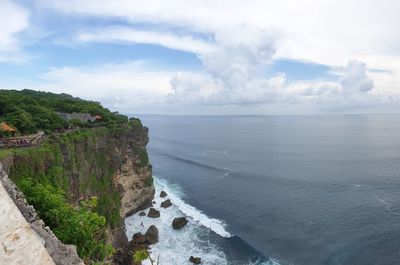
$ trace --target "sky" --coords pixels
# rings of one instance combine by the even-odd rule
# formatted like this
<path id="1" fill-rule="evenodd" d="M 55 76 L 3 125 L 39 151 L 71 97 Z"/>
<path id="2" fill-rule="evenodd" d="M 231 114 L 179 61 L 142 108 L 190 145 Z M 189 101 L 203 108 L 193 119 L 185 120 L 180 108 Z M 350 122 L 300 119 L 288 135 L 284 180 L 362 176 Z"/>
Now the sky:
<path id="1" fill-rule="evenodd" d="M 69 94 L 86 99 L 98 101 L 110 109 L 131 114 L 205 114 L 209 115 L 242 114 L 324 114 L 347 113 L 400 113 L 400 35 L 397 30 L 400 23 L 400 1 L 394 0 L 249 0 L 245 1 L 219 0 L 54 0 L 0 0 L 0 89 L 30 89 Z"/>

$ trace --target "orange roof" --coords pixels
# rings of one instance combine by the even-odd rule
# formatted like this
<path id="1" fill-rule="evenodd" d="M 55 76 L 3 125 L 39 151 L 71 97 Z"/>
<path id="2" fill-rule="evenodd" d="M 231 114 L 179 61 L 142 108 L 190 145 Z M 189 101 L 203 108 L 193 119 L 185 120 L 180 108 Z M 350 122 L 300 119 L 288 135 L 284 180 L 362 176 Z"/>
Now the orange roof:
<path id="1" fill-rule="evenodd" d="M 0 125 L 0 127 L 1 131 L 10 132 L 14 132 L 17 131 L 6 123 L 5 122 L 1 122 Z"/>
<path id="2" fill-rule="evenodd" d="M 99 120 L 103 118 L 99 115 L 96 115 L 95 118 L 97 120 Z"/>

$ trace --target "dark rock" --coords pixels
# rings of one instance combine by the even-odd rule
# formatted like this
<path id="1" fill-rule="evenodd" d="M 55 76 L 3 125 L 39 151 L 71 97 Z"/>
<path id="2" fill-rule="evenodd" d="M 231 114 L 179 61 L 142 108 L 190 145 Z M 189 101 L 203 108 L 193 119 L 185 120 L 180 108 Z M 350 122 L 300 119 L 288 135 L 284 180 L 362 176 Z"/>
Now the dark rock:
<path id="1" fill-rule="evenodd" d="M 173 222 L 172 223 L 173 228 L 176 229 L 180 229 L 187 224 L 188 220 L 184 217 L 180 217 L 178 218 L 174 218 Z"/>
<path id="2" fill-rule="evenodd" d="M 161 191 L 160 193 L 160 197 L 163 198 L 167 196 L 167 193 L 165 191 Z"/>
<path id="3" fill-rule="evenodd" d="M 132 262 L 132 256 L 129 252 L 129 242 L 127 237 L 125 231 L 124 227 L 120 227 L 110 231 L 111 233 L 111 238 L 113 238 L 112 245 L 114 248 L 115 252 L 112 259 L 113 259 L 114 263 L 111 264 L 131 264 Z"/>
<path id="4" fill-rule="evenodd" d="M 158 242 L 158 230 L 156 226 L 152 225 L 148 228 L 148 229 L 144 235 L 141 233 L 135 233 L 132 238 L 130 242 L 130 249 L 135 251 L 136 250 L 147 248 L 150 244 L 154 244 Z"/>
<path id="5" fill-rule="evenodd" d="M 151 218 L 156 218 L 160 217 L 160 212 L 157 210 L 153 208 L 150 208 L 149 212 L 148 212 L 147 216 Z"/>
<path id="6" fill-rule="evenodd" d="M 201 258 L 199 257 L 195 257 L 191 256 L 189 259 L 189 261 L 193 263 L 194 264 L 200 264 L 201 262 Z"/>
<path id="7" fill-rule="evenodd" d="M 154 201 L 152 201 L 152 204 L 156 204 L 156 202 Z"/>
<path id="8" fill-rule="evenodd" d="M 145 216 L 147 214 L 143 211 L 139 213 L 139 216 Z"/>
<path id="9" fill-rule="evenodd" d="M 161 203 L 161 207 L 163 208 L 167 208 L 171 206 L 172 206 L 172 204 L 170 200 L 171 199 L 168 199 L 166 200 Z"/>
<path id="10" fill-rule="evenodd" d="M 147 248 L 148 245 L 146 239 L 145 235 L 144 235 L 141 233 L 135 233 L 133 236 L 131 242 L 130 240 L 130 245 L 129 250 L 134 253 L 135 251 L 140 250 L 146 248 Z M 129 264 L 127 263 L 119 263 L 122 264 Z M 136 264 L 135 262 L 134 264 Z"/>
<path id="11" fill-rule="evenodd" d="M 155 225 L 151 225 L 147 230 L 145 234 L 146 242 L 146 243 L 150 244 L 154 244 L 158 242 L 158 230 L 156 226 Z"/>
<path id="12" fill-rule="evenodd" d="M 146 243 L 146 238 L 144 234 L 143 236 L 143 234 L 139 232 L 140 233 L 135 233 L 133 236 L 131 241 L 131 245 L 145 245 Z"/>

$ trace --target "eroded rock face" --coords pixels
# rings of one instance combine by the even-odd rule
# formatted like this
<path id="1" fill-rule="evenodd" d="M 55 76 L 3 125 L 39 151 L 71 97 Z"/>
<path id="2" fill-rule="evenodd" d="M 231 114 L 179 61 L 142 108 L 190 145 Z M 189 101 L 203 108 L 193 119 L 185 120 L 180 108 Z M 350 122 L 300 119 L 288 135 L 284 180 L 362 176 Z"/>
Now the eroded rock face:
<path id="1" fill-rule="evenodd" d="M 139 168 L 136 164 L 133 155 L 128 153 L 125 156 L 124 162 L 115 177 L 115 181 L 117 185 L 120 185 L 121 189 L 121 205 L 120 214 L 121 218 L 125 218 L 125 217 L 134 213 L 138 211 L 146 208 L 152 204 L 152 200 L 154 197 L 154 193 L 155 193 L 153 185 L 148 186 L 146 183 L 147 180 L 151 178 L 151 171 L 147 167 L 143 168 Z"/>
<path id="2" fill-rule="evenodd" d="M 147 216 L 151 218 L 156 218 L 160 217 L 160 212 L 154 208 L 150 208 L 149 212 L 148 212 Z"/>
<path id="3" fill-rule="evenodd" d="M 179 218 L 174 218 L 172 224 L 173 228 L 176 229 L 180 229 L 184 227 L 188 222 L 188 220 L 184 217 L 177 217 Z"/>

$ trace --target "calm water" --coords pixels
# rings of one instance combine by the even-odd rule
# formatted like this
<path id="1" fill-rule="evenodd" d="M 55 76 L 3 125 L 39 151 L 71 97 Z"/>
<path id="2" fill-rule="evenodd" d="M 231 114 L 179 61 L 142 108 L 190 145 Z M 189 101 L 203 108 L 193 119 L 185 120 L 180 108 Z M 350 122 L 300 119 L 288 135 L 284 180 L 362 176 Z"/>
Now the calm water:
<path id="1" fill-rule="evenodd" d="M 379 264 L 400 264 L 400 115 L 339 115 L 335 116 L 233 116 L 226 117 L 158 116 L 141 116 L 142 121 L 150 130 L 150 141 L 148 149 L 155 176 L 172 190 L 179 190 L 179 196 L 184 202 L 202 212 L 208 217 L 220 220 L 226 224 L 224 229 L 235 237 L 228 238 L 219 236 L 205 223 L 201 238 L 223 253 L 228 264 L 243 264 L 237 261 L 263 256 L 276 258 L 280 264 L 311 265 L 330 264 L 374 265 Z"/>

